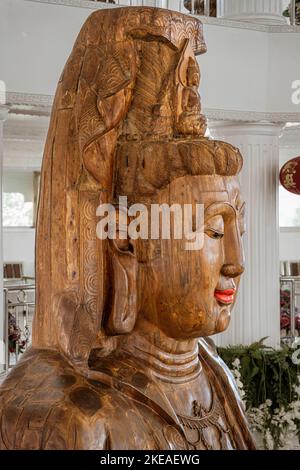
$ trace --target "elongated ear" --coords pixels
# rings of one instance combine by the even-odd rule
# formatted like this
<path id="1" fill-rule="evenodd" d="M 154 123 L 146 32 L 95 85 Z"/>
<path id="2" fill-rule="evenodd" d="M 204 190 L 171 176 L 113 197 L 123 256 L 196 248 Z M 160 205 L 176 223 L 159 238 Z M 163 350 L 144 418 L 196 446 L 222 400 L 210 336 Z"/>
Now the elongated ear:
<path id="1" fill-rule="evenodd" d="M 105 328 L 110 335 L 120 335 L 130 333 L 133 329 L 135 325 L 138 310 L 137 299 L 137 281 L 138 263 L 133 249 L 129 240 L 124 240 L 117 239 L 113 240 L 109 240 L 109 249 L 111 276 L 111 280 L 110 309 L 106 323 Z"/>
<path id="2" fill-rule="evenodd" d="M 77 291 L 68 290 L 58 293 L 54 296 L 52 304 L 53 308 L 54 318 L 52 325 L 56 335 L 56 341 L 60 352 L 70 360 L 78 367 L 86 367 L 91 348 L 96 336 L 96 332 L 94 324 L 91 319 L 91 315 L 86 306 L 81 303 Z"/>

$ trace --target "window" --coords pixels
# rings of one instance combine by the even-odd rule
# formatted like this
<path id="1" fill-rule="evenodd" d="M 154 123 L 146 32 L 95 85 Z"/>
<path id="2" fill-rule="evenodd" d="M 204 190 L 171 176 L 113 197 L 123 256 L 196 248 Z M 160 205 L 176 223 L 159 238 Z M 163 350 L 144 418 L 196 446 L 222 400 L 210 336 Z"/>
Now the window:
<path id="1" fill-rule="evenodd" d="M 280 227 L 300 227 L 300 196 L 290 193 L 280 185 L 279 194 L 279 213 Z"/>
<path id="2" fill-rule="evenodd" d="M 280 185 L 279 190 L 279 221 L 280 227 L 294 228 L 300 227 L 300 195 L 296 195 L 287 191 L 287 190 Z M 286 129 L 280 144 L 280 170 L 286 162 L 300 155 L 300 142 L 299 125 L 290 125 Z"/>
<path id="3" fill-rule="evenodd" d="M 39 172 L 15 171 L 8 171 L 4 170 L 3 175 L 3 227 L 33 227 L 35 224 L 35 219 L 37 195 L 39 184 Z"/>

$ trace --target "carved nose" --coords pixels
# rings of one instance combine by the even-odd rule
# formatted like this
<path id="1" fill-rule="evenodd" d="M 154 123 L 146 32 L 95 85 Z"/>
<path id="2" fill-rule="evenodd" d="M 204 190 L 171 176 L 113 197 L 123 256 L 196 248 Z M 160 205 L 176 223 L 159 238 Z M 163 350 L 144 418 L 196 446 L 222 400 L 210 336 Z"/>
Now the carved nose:
<path id="1" fill-rule="evenodd" d="M 222 275 L 226 276 L 224 277 L 229 277 L 234 278 L 241 275 L 244 271 L 245 269 L 243 265 L 239 264 L 224 264 L 221 270 Z"/>

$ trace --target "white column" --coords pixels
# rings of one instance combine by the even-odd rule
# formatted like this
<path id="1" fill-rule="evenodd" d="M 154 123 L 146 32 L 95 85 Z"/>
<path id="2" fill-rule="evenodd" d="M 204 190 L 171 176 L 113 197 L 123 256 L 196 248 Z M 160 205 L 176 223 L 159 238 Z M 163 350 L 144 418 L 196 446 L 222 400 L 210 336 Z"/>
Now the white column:
<path id="1" fill-rule="evenodd" d="M 286 18 L 282 16 L 284 8 L 283 0 L 218 0 L 218 17 L 243 21 L 256 22 L 264 24 L 287 24 Z"/>
<path id="2" fill-rule="evenodd" d="M 214 138 L 224 140 L 231 143 L 239 148 L 244 158 L 244 165 L 240 177 L 242 193 L 246 203 L 246 221 L 247 231 L 244 237 L 244 242 L 246 261 L 246 269 L 242 279 L 237 303 L 232 314 L 231 324 L 228 330 L 216 339 L 219 345 L 240 344 L 250 344 L 264 337 L 269 337 L 267 344 L 278 348 L 280 344 L 280 325 L 279 248 L 278 194 L 279 190 L 279 137 L 282 130 L 282 126 L 269 123 L 238 123 L 222 121 L 209 123 L 210 132 Z"/>
<path id="3" fill-rule="evenodd" d="M 2 207 L 2 181 L 3 159 L 3 124 L 6 117 L 8 113 L 8 107 L 0 105 L 0 373 L 2 369 L 3 370 L 5 362 L 4 345 L 4 339 L 5 335 L 4 328 L 5 320 L 4 311 L 3 288 L 3 240 Z"/>

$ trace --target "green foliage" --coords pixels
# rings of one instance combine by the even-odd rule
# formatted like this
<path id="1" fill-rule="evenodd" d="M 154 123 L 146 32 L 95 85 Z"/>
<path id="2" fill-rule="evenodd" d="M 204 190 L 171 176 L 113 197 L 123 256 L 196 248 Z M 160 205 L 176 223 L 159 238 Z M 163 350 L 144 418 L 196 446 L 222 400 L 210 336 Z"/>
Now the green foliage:
<path id="1" fill-rule="evenodd" d="M 232 368 L 232 362 L 237 358 L 240 360 L 241 368 L 240 367 L 241 378 L 246 394 L 245 399 L 247 409 L 256 408 L 265 403 L 267 399 L 272 401 L 272 409 L 285 408 L 295 399 L 295 395 L 294 388 L 297 384 L 300 371 L 299 365 L 294 364 L 292 360 L 292 356 L 295 350 L 287 347 L 277 350 L 265 346 L 263 343 L 266 338 L 249 346 L 236 346 L 218 349 L 219 354 L 231 370 Z"/>
<path id="2" fill-rule="evenodd" d="M 288 8 L 287 7 L 285 11 L 284 9 L 283 16 L 288 17 L 290 17 L 290 5 Z M 299 4 L 300 4 L 300 0 L 296 0 L 296 7 L 298 3 Z"/>

